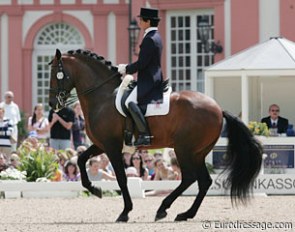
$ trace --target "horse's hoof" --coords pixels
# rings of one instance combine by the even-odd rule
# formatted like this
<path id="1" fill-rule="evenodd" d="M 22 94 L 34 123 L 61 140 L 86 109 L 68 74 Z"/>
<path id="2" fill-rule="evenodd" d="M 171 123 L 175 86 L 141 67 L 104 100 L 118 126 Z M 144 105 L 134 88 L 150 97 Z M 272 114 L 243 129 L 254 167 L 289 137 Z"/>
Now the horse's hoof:
<path id="1" fill-rule="evenodd" d="M 128 222 L 129 218 L 128 215 L 120 215 L 117 219 L 116 221 L 117 223 L 120 222 Z"/>
<path id="2" fill-rule="evenodd" d="M 184 214 L 178 214 L 174 221 L 187 221 L 188 217 Z"/>
<path id="3" fill-rule="evenodd" d="M 166 217 L 167 216 L 167 212 L 165 211 L 161 212 L 157 212 L 155 219 L 155 221 L 161 220 L 162 219 Z"/>
<path id="4" fill-rule="evenodd" d="M 91 189 L 91 193 L 99 198 L 102 198 L 102 189 L 99 187 L 94 187 Z"/>

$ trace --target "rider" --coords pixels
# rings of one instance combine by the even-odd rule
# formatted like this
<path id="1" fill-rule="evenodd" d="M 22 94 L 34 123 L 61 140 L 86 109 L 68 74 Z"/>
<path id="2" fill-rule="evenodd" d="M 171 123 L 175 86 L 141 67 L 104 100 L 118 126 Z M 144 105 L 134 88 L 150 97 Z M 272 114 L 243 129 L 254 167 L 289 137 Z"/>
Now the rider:
<path id="1" fill-rule="evenodd" d="M 140 19 L 139 27 L 145 31 L 143 40 L 140 46 L 140 50 L 138 58 L 136 62 L 127 65 L 123 64 L 118 65 L 118 70 L 122 75 L 126 74 L 133 74 L 138 72 L 137 83 L 137 100 L 138 104 L 131 102 L 128 105 L 128 109 L 138 129 L 139 133 L 138 139 L 134 144 L 135 146 L 146 145 L 150 145 L 151 141 L 151 137 L 147 122 L 144 116 L 146 109 L 148 103 L 158 103 L 162 102 L 163 96 L 163 88 L 162 86 L 163 78 L 161 67 L 162 41 L 157 27 L 161 18 L 158 17 L 158 10 L 149 8 L 141 8 L 139 17 Z M 126 138 L 126 133 L 132 136 L 131 132 L 125 131 L 125 136 Z"/>

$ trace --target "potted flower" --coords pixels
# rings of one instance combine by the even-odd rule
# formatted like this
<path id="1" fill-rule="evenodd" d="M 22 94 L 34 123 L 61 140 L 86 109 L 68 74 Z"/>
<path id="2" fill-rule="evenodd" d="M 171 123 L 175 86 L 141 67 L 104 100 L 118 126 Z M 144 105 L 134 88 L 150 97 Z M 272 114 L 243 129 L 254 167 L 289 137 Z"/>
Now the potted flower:
<path id="1" fill-rule="evenodd" d="M 42 178 L 51 179 L 55 174 L 58 168 L 58 164 L 56 160 L 56 156 L 54 150 L 47 147 L 40 143 L 35 143 L 27 139 L 22 144 L 18 150 L 20 157 L 20 164 L 19 169 L 22 171 L 26 171 L 27 174 L 26 179 L 29 182 L 35 182 L 38 178 Z"/>
<path id="2" fill-rule="evenodd" d="M 5 170 L 1 172 L 0 173 L 0 180 L 25 180 L 26 178 L 26 171 L 20 171 L 14 168 L 13 168 L 10 167 Z"/>
<path id="3" fill-rule="evenodd" d="M 44 145 L 33 138 L 27 138 L 22 144 L 18 150 L 20 157 L 20 165 L 19 170 L 26 170 L 27 174 L 26 180 L 29 182 L 47 182 L 54 181 L 54 178 L 58 172 L 58 165 L 57 156 L 55 150 L 51 148 Z M 62 191 L 58 192 L 42 190 L 42 189 L 38 190 L 26 191 L 23 192 L 23 197 L 28 198 L 44 198 L 60 196 L 63 197 L 68 197 L 68 195 L 73 196 L 73 192 Z M 74 195 L 77 196 L 77 194 Z"/>
<path id="4" fill-rule="evenodd" d="M 248 125 L 249 130 L 254 134 L 252 135 L 264 136 L 268 137 L 270 134 L 270 132 L 268 128 L 266 123 L 259 122 L 255 121 L 250 121 Z"/>

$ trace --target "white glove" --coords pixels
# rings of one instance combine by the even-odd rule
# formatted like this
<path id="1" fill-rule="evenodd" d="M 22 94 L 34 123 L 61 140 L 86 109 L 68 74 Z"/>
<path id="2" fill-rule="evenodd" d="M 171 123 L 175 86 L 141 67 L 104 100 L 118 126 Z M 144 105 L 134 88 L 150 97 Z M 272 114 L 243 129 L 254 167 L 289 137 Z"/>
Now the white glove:
<path id="1" fill-rule="evenodd" d="M 127 64 L 120 64 L 116 67 L 118 68 L 118 72 L 122 75 L 125 75 L 126 73 L 126 68 Z"/>
<path id="2" fill-rule="evenodd" d="M 9 128 L 6 132 L 7 137 L 8 136 L 11 136 L 12 134 L 12 129 L 10 130 Z"/>

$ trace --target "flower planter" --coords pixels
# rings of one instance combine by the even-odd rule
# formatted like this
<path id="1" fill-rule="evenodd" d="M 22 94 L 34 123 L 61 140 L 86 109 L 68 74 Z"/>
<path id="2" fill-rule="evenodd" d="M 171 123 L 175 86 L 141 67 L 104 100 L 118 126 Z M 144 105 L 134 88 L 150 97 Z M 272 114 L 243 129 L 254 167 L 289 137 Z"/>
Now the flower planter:
<path id="1" fill-rule="evenodd" d="M 21 191 L 4 191 L 4 198 L 7 199 L 12 199 L 21 198 L 22 194 L 21 195 Z M 16 184 L 24 182 L 24 180 L 1 180 L 0 183 L 11 183 Z"/>
<path id="2" fill-rule="evenodd" d="M 79 192 L 77 191 L 24 191 L 22 194 L 23 198 L 74 198 L 79 196 Z"/>

